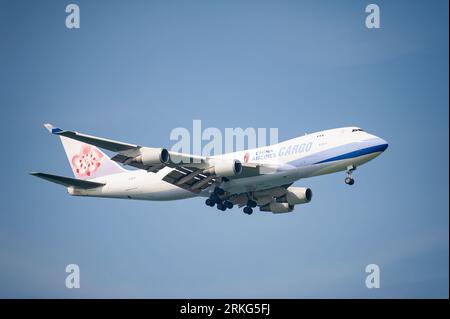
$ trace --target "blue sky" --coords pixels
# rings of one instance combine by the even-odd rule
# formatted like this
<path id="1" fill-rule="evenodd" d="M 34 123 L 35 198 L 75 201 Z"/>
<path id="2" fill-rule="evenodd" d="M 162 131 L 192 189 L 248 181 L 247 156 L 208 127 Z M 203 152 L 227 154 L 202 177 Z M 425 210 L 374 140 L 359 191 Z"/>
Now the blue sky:
<path id="1" fill-rule="evenodd" d="M 0 6 L 0 95 L 2 118 L 1 133 L 3 137 L 0 230 L 0 297 L 124 297 L 165 298 L 234 297 L 311 298 L 448 297 L 449 268 L 448 93 L 448 1 L 376 1 L 381 10 L 381 30 L 370 30 L 365 27 L 365 1 L 134 1 L 130 2 L 80 1 L 81 29 L 65 29 L 66 1 L 0 1 Z M 328 128 L 356 125 L 387 140 L 390 146 L 382 156 L 355 171 L 355 186 L 344 185 L 344 172 L 296 182 L 312 188 L 315 196 L 310 204 L 297 206 L 294 213 L 277 216 L 261 212 L 248 216 L 237 209 L 223 213 L 205 206 L 203 198 L 170 202 L 145 202 L 69 197 L 63 188 L 29 176 L 31 170 L 72 176 L 60 142 L 41 126 L 45 121 L 83 132 L 149 146 L 170 147 L 169 134 L 174 127 L 191 127 L 193 119 L 201 119 L 204 127 L 278 127 L 280 140 Z M 81 270 L 81 289 L 65 289 L 66 264 L 77 263 Z M 377 263 L 381 270 L 381 289 L 365 288 L 365 265 Z"/>

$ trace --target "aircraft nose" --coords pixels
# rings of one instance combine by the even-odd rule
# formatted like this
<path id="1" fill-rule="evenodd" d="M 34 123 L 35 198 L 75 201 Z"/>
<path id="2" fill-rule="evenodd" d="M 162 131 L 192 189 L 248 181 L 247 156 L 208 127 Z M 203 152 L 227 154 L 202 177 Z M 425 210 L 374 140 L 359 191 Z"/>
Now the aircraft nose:
<path id="1" fill-rule="evenodd" d="M 387 149 L 389 144 L 388 143 L 387 141 L 381 138 L 378 138 L 377 143 L 378 145 L 377 146 L 381 152 L 383 152 Z"/>

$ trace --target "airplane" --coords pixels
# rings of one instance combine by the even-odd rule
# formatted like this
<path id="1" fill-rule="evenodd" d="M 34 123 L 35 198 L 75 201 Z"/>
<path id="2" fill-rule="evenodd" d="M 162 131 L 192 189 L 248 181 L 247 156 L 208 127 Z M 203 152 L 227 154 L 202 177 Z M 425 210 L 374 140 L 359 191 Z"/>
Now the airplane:
<path id="1" fill-rule="evenodd" d="M 60 137 L 75 178 L 66 177 L 36 172 L 30 174 L 54 183 L 66 186 L 69 195 L 78 196 L 163 201 L 185 199 L 198 196 L 206 197 L 205 204 L 223 211 L 237 206 L 243 209 L 244 213 L 251 215 L 256 206 L 261 211 L 277 214 L 293 212 L 295 205 L 309 203 L 312 198 L 311 188 L 291 186 L 294 182 L 311 177 L 343 171 L 347 174 L 345 184 L 354 185 L 352 174 L 356 168 L 377 157 L 387 149 L 388 143 L 383 139 L 368 133 L 358 127 L 347 127 L 325 130 L 284 141 L 273 145 L 214 156 L 202 156 L 175 152 L 162 148 L 155 148 L 126 143 L 58 128 L 50 124 L 43 124 L 49 132 Z M 114 157 L 109 157 L 99 148 L 114 152 Z"/>

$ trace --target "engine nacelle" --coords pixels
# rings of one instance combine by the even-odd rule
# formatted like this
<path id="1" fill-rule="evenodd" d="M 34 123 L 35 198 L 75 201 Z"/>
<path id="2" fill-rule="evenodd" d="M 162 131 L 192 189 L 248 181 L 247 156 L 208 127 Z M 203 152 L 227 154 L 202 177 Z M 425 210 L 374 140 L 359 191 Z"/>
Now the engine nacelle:
<path id="1" fill-rule="evenodd" d="M 275 214 L 282 213 L 286 213 L 291 212 L 294 208 L 294 206 L 289 204 L 285 202 L 283 203 L 273 201 L 268 204 L 261 207 L 260 208 L 261 211 L 267 211 L 271 212 Z"/>
<path id="2" fill-rule="evenodd" d="M 310 188 L 300 187 L 289 187 L 288 189 L 287 187 L 287 192 L 283 201 L 285 201 L 290 205 L 295 205 L 299 204 L 308 203 L 311 201 L 312 197 L 312 192 Z"/>
<path id="3" fill-rule="evenodd" d="M 144 147 L 140 149 L 140 155 L 134 158 L 134 161 L 146 165 L 154 165 L 163 163 L 164 164 L 169 162 L 170 158 L 169 152 L 164 148 L 152 148 Z"/>
<path id="4" fill-rule="evenodd" d="M 269 206 L 273 214 L 274 213 L 287 213 L 292 211 L 294 207 L 294 206 L 287 203 L 283 203 L 271 202 Z"/>
<path id="5" fill-rule="evenodd" d="M 205 173 L 209 173 L 217 175 L 219 177 L 228 177 L 238 175 L 242 172 L 242 164 L 237 160 L 227 160 L 225 161 L 217 161 L 214 165 L 214 166 L 210 168 L 205 170 Z"/>

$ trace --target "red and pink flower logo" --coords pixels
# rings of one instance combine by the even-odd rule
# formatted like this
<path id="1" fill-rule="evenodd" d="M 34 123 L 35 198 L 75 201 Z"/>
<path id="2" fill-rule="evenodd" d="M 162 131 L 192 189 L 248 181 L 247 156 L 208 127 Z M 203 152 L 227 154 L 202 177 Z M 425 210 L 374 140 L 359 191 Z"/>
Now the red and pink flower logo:
<path id="1" fill-rule="evenodd" d="M 100 161 L 103 156 L 97 149 L 93 148 L 89 145 L 86 144 L 82 146 L 79 154 L 72 157 L 72 162 L 73 168 L 76 174 L 81 177 L 87 176 L 91 176 L 101 165 Z"/>
<path id="2" fill-rule="evenodd" d="M 249 159 L 250 155 L 248 152 L 244 155 L 244 162 L 247 163 Z"/>

